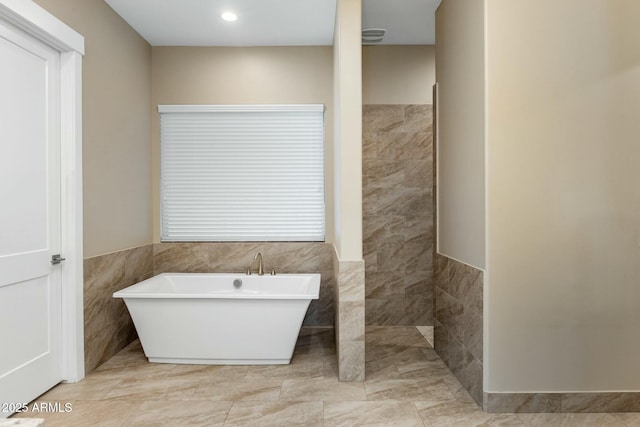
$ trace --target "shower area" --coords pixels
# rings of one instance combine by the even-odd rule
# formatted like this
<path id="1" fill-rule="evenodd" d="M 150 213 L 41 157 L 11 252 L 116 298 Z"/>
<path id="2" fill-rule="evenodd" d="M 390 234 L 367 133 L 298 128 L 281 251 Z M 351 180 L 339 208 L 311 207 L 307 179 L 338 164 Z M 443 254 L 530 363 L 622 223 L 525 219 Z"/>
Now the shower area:
<path id="1" fill-rule="evenodd" d="M 367 326 L 433 326 L 433 259 L 434 255 L 433 198 L 433 169 L 432 104 L 368 104 L 363 106 L 363 248 L 365 263 L 365 317 Z"/>
<path id="2" fill-rule="evenodd" d="M 363 46 L 363 251 L 365 262 L 365 322 L 369 331 L 382 326 L 434 326 L 434 280 L 433 273 L 435 242 L 434 213 L 434 171 L 432 85 L 435 80 L 434 46 L 381 46 Z"/>

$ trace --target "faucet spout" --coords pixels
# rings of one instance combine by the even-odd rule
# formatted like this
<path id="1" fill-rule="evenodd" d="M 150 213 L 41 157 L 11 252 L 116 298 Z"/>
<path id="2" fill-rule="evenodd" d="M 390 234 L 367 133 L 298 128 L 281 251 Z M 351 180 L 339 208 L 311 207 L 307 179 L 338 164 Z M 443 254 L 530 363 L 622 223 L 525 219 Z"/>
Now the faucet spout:
<path id="1" fill-rule="evenodd" d="M 264 275 L 264 271 L 263 260 L 262 254 L 259 252 L 255 255 L 254 260 L 258 260 L 258 275 Z"/>

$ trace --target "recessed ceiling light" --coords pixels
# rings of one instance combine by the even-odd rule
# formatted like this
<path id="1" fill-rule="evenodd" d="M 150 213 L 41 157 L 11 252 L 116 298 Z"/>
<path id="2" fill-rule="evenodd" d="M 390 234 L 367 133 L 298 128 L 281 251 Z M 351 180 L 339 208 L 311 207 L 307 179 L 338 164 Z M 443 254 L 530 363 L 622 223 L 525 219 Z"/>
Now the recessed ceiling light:
<path id="1" fill-rule="evenodd" d="M 230 22 L 236 21 L 238 18 L 238 17 L 235 13 L 231 12 L 223 12 L 221 16 L 223 20 Z"/>

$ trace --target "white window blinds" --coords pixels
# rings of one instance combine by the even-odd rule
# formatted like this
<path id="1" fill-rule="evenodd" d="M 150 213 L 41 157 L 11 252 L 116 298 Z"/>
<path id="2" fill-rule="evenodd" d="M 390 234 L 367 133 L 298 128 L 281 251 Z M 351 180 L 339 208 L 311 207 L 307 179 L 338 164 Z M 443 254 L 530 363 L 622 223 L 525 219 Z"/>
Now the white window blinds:
<path id="1" fill-rule="evenodd" d="M 324 105 L 160 105 L 161 129 L 161 237 L 164 241 L 323 241 L 325 224 L 324 193 Z"/>

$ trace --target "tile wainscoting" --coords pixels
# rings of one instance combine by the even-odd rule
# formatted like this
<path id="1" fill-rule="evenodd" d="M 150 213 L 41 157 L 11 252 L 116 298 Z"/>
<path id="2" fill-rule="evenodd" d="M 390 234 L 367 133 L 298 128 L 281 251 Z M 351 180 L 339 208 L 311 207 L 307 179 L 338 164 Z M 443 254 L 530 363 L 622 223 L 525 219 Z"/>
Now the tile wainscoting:
<path id="1" fill-rule="evenodd" d="M 308 326 L 334 326 L 334 295 L 335 279 L 333 267 L 334 250 L 333 245 L 321 242 L 287 242 L 259 243 L 222 242 L 218 243 L 159 243 L 153 245 L 154 275 L 166 272 L 235 272 L 244 274 L 250 265 L 253 272 L 257 272 L 257 262 L 253 258 L 259 251 L 263 256 L 265 272 L 269 273 L 274 266 L 278 273 L 320 273 L 322 277 L 319 300 L 312 300 L 303 325 Z"/>
<path id="2" fill-rule="evenodd" d="M 303 323 L 306 326 L 333 326 L 335 318 L 334 290 L 337 284 L 334 271 L 335 249 L 331 243 L 284 242 L 280 243 L 168 243 L 152 244 L 84 259 L 84 294 L 85 370 L 87 374 L 117 353 L 136 338 L 136 332 L 123 300 L 111 298 L 113 293 L 140 281 L 164 272 L 236 272 L 244 274 L 249 265 L 254 271 L 258 268 L 253 258 L 258 251 L 263 254 L 266 272 L 275 266 L 280 273 L 321 273 L 322 277 L 319 300 L 312 301 Z M 342 351 L 346 364 L 353 364 L 353 358 L 348 351 Z M 350 274 L 343 274 L 346 289 L 351 289 L 346 285 L 352 282 Z M 352 304 L 351 292 L 346 291 L 345 298 Z M 348 338 L 348 346 L 352 346 L 352 339 Z M 353 315 L 349 314 L 348 319 L 353 319 Z M 348 325 L 352 320 L 345 320 Z"/>
<path id="3" fill-rule="evenodd" d="M 366 324 L 391 326 L 406 325 L 433 325 L 433 255 L 434 251 L 433 198 L 434 182 L 433 178 L 432 105 L 363 105 L 363 240 L 364 258 L 366 262 Z"/>
<path id="4" fill-rule="evenodd" d="M 493 413 L 613 413 L 640 412 L 640 392 L 613 392 L 591 393 L 484 393 L 484 410 Z"/>
<path id="5" fill-rule="evenodd" d="M 435 307 L 435 325 L 434 332 L 435 350 L 480 407 L 483 405 L 483 272 L 474 268 L 449 258 L 436 254 L 435 259 L 435 280 L 436 284 Z"/>
<path id="6" fill-rule="evenodd" d="M 123 300 L 111 298 L 113 293 L 145 279 L 153 276 L 153 248 L 151 244 L 84 259 L 84 323 L 85 373 L 88 374 L 138 337 Z"/>
<path id="7" fill-rule="evenodd" d="M 334 268 L 337 285 L 334 290 L 336 304 L 335 319 L 336 348 L 338 363 L 338 380 L 343 381 L 365 381 L 365 272 L 364 261 L 340 261 L 335 253 L 334 262 Z"/>

